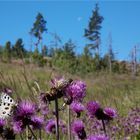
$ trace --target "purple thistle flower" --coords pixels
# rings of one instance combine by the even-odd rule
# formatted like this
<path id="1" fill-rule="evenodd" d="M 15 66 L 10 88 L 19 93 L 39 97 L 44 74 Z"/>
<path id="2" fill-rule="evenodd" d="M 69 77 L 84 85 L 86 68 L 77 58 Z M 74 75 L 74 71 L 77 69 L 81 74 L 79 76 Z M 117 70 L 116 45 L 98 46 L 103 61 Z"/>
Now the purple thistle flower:
<path id="1" fill-rule="evenodd" d="M 6 122 L 5 120 L 0 118 L 0 128 L 4 126 L 5 126 Z"/>
<path id="2" fill-rule="evenodd" d="M 64 121 L 60 120 L 59 123 L 60 128 L 61 128 L 63 133 L 66 133 L 67 131 L 66 125 Z"/>
<path id="3" fill-rule="evenodd" d="M 45 127 L 45 131 L 48 133 L 52 133 L 55 134 L 56 132 L 56 121 L 54 119 L 50 119 L 50 121 L 49 119 Z M 63 133 L 66 133 L 66 126 L 64 122 L 65 121 L 59 120 L 59 125 L 62 130 Z"/>
<path id="4" fill-rule="evenodd" d="M 54 119 L 50 119 L 47 123 L 45 127 L 45 131 L 48 133 L 55 133 L 56 132 L 55 128 L 56 128 L 55 124 L 55 120 Z"/>
<path id="5" fill-rule="evenodd" d="M 96 112 L 100 107 L 99 103 L 97 101 L 93 102 L 95 101 L 90 101 L 87 103 L 87 107 L 88 113 L 92 119 L 95 115 L 96 113 Z"/>
<path id="6" fill-rule="evenodd" d="M 13 122 L 13 130 L 15 134 L 17 134 L 23 132 L 24 129 L 22 121 L 17 121 Z"/>
<path id="7" fill-rule="evenodd" d="M 51 83 L 52 87 L 58 88 L 64 81 L 65 83 L 65 78 L 60 76 L 61 77 L 55 77 L 55 78 L 51 80 Z"/>
<path id="8" fill-rule="evenodd" d="M 109 140 L 109 138 L 107 136 L 103 135 L 89 135 L 87 138 L 87 140 Z"/>
<path id="9" fill-rule="evenodd" d="M 82 120 L 77 120 L 73 122 L 71 126 L 72 131 L 74 135 L 77 135 L 79 139 L 85 139 L 86 137 L 86 133 L 84 128 L 85 128 L 84 124 Z"/>
<path id="10" fill-rule="evenodd" d="M 40 107 L 40 108 L 42 115 L 48 115 L 49 111 L 49 109 L 47 105 L 46 104 L 42 104 Z"/>
<path id="11" fill-rule="evenodd" d="M 109 107 L 105 107 L 107 108 L 104 108 L 103 112 L 109 117 L 112 119 L 116 117 L 117 115 L 117 113 L 115 109 Z"/>
<path id="12" fill-rule="evenodd" d="M 73 81 L 66 89 L 65 91 L 67 96 L 70 97 L 68 96 L 72 97 L 73 100 L 81 100 L 85 97 L 86 93 L 86 84 L 84 82 L 80 81 Z"/>
<path id="13" fill-rule="evenodd" d="M 31 123 L 33 127 L 33 129 L 41 129 L 41 128 L 43 125 L 44 119 L 41 117 L 36 116 L 32 116 L 31 119 Z"/>
<path id="14" fill-rule="evenodd" d="M 40 104 L 45 103 L 46 104 L 47 103 L 46 94 L 47 93 L 42 93 L 44 92 L 40 93 L 39 97 L 38 97 Z"/>
<path id="15" fill-rule="evenodd" d="M 3 127 L 6 125 L 6 121 L 4 119 L 0 118 L 0 133 L 4 132 L 3 131 Z"/>
<path id="16" fill-rule="evenodd" d="M 80 103 L 75 101 L 76 102 L 72 102 L 71 106 L 70 104 L 70 108 L 73 112 L 77 113 L 77 117 L 80 117 L 80 113 L 85 110 L 85 109 L 84 105 Z"/>
<path id="17" fill-rule="evenodd" d="M 11 88 L 6 87 L 6 88 L 3 89 L 3 92 L 10 95 L 11 93 L 12 95 L 12 91 L 13 92 Z"/>
<path id="18" fill-rule="evenodd" d="M 140 118 L 136 118 L 134 121 L 135 125 L 138 125 L 136 124 L 140 125 Z"/>
<path id="19" fill-rule="evenodd" d="M 17 110 L 17 115 L 22 117 L 29 116 L 33 115 L 35 113 L 36 109 L 35 103 L 34 105 L 32 102 L 27 101 L 23 101 L 21 102 L 20 102 L 18 107 Z"/>

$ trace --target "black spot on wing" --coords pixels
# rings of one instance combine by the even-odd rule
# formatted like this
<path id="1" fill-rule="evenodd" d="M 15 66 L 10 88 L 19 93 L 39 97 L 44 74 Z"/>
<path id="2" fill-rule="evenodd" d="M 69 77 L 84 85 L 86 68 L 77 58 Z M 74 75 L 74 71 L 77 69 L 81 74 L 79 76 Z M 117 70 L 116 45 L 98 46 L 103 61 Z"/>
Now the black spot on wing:
<path id="1" fill-rule="evenodd" d="M 5 107 L 5 110 L 9 110 L 10 108 L 9 107 Z"/>
<path id="2" fill-rule="evenodd" d="M 2 114 L 6 114 L 5 110 L 4 112 L 3 110 Z"/>

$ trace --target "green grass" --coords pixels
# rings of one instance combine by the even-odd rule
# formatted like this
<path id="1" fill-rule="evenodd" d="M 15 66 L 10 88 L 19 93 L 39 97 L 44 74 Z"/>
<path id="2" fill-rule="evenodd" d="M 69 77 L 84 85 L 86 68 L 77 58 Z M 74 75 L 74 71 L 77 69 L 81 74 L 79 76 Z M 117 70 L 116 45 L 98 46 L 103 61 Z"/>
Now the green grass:
<path id="1" fill-rule="evenodd" d="M 81 79 L 85 81 L 87 85 L 87 95 L 85 101 L 90 100 L 97 100 L 104 106 L 112 106 L 118 109 L 121 113 L 125 113 L 126 112 L 132 107 L 140 105 L 140 76 L 134 77 L 130 75 L 126 75 L 114 74 L 111 75 L 106 73 L 100 73 L 100 74 L 84 76 L 84 78 L 75 75 L 71 75 L 66 73 L 62 73 L 62 72 L 49 69 L 48 67 L 40 68 L 33 65 L 26 65 L 25 68 L 25 72 L 23 66 L 8 64 L 0 63 L 0 70 L 1 74 L 0 83 L 3 83 L 13 88 L 17 94 L 19 96 L 23 98 L 28 98 L 32 97 L 31 89 L 30 88 L 34 86 L 34 81 L 37 81 L 40 86 L 41 90 L 44 91 L 48 90 L 48 88 L 50 84 L 49 80 L 54 76 L 57 75 L 63 75 L 70 78 L 77 79 Z M 28 80 L 28 85 L 27 83 Z"/>
<path id="2" fill-rule="evenodd" d="M 17 65 L 10 64 L 0 63 L 0 87 L 6 85 L 10 87 L 14 90 L 14 99 L 18 98 L 25 99 L 30 99 L 35 101 L 37 96 L 38 95 L 34 93 L 33 87 L 37 89 L 34 83 L 36 80 L 40 87 L 41 91 L 46 91 L 49 89 L 50 83 L 50 79 L 55 76 L 62 75 L 63 75 L 67 78 L 78 79 L 85 81 L 87 85 L 87 95 L 85 98 L 84 103 L 85 103 L 90 100 L 96 100 L 100 102 L 100 103 L 103 107 L 108 106 L 115 107 L 119 113 L 123 115 L 127 113 L 128 112 L 130 108 L 135 107 L 140 105 L 140 76 L 134 77 L 130 75 L 118 74 L 108 74 L 104 72 L 92 75 L 83 76 L 71 75 L 67 73 L 64 73 L 58 70 L 54 70 L 50 69 L 47 67 L 40 68 L 34 65 L 25 65 L 24 67 L 17 64 Z M 65 111 L 60 112 L 60 118 L 65 120 L 67 124 L 67 110 L 63 110 Z M 47 134 L 43 133 L 43 138 L 46 139 L 55 139 L 55 135 L 54 137 L 52 134 L 50 138 Z M 50 106 L 51 110 L 50 109 L 51 113 L 54 109 L 54 105 L 53 102 Z M 60 107 L 63 103 L 62 98 L 60 101 L 59 99 L 59 105 Z M 61 135 L 61 139 L 65 139 L 66 135 L 62 136 Z M 38 133 L 37 131 L 36 134 Z"/>

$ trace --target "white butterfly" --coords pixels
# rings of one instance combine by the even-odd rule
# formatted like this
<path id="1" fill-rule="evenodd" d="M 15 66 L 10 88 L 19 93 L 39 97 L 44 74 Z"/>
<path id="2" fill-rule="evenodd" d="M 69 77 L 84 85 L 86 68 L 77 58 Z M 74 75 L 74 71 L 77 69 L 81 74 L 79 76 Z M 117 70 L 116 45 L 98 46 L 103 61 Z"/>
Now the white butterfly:
<path id="1" fill-rule="evenodd" d="M 4 119 L 10 116 L 11 116 L 12 112 L 14 106 L 16 106 L 16 104 L 14 100 L 8 95 L 7 94 L 2 92 L 0 96 L 1 96 L 0 99 L 1 100 L 0 105 L 0 118 L 3 118 Z"/>

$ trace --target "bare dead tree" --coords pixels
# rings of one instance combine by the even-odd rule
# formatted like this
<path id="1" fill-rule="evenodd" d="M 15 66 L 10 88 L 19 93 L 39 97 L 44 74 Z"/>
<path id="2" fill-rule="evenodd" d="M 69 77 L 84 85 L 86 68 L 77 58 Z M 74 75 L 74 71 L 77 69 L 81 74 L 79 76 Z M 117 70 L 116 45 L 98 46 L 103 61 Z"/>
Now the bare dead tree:
<path id="1" fill-rule="evenodd" d="M 132 71 L 132 75 L 136 76 L 137 74 L 137 49 L 136 45 L 135 45 L 132 51 L 132 56 L 131 60 L 132 58 L 131 67 Z"/>
<path id="2" fill-rule="evenodd" d="M 108 51 L 108 56 L 109 54 L 108 59 L 109 71 L 111 74 L 112 70 L 112 57 L 113 53 L 112 46 L 112 36 L 110 32 L 108 38 L 109 38 L 108 43 L 108 48 L 109 46 Z"/>

